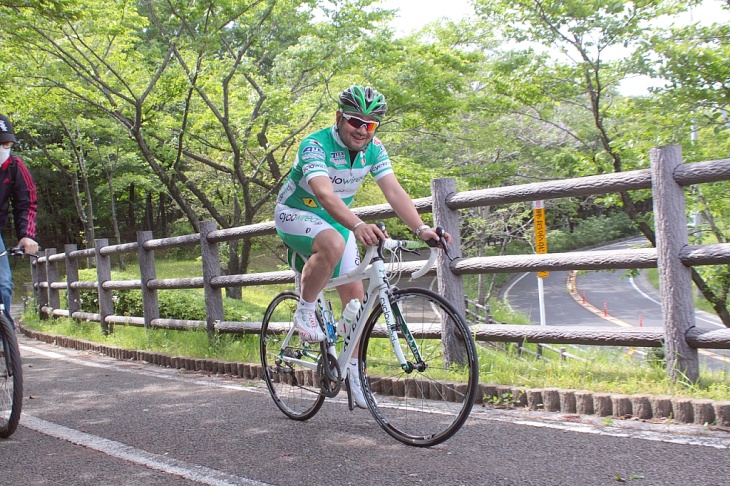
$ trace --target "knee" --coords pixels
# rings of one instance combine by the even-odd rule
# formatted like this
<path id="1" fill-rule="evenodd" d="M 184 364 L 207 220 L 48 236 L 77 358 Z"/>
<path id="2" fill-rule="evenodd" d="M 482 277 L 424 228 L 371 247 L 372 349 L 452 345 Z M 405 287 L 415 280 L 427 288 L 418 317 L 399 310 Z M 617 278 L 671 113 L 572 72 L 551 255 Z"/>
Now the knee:
<path id="1" fill-rule="evenodd" d="M 336 265 L 341 259 L 345 249 L 345 242 L 339 233 L 332 231 L 324 231 L 316 237 L 313 247 L 313 251 L 321 257 L 328 261 Z"/>

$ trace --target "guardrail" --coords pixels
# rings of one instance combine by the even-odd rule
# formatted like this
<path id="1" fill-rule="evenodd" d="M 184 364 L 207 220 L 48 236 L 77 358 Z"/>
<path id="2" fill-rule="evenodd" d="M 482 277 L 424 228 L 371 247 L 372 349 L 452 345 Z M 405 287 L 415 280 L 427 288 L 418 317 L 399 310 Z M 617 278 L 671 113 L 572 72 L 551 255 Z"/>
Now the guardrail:
<path id="1" fill-rule="evenodd" d="M 475 338 L 490 341 L 633 346 L 664 346 L 670 375 L 695 381 L 699 374 L 697 348 L 730 348 L 730 328 L 706 332 L 695 328 L 690 266 L 730 263 L 730 244 L 689 245 L 683 186 L 730 179 L 730 159 L 682 164 L 680 146 L 667 146 L 651 149 L 651 169 L 505 187 L 459 192 L 453 179 L 432 180 L 432 197 L 413 200 L 420 213 L 433 212 L 435 224 L 442 226 L 453 235 L 454 254 L 462 254 L 458 211 L 472 207 L 645 189 L 653 189 L 657 248 L 468 258 L 459 258 L 450 263 L 441 257 L 435 271 L 440 292 L 465 315 L 462 275 L 485 273 L 506 273 L 554 270 L 591 270 L 659 267 L 661 280 L 664 329 L 589 328 L 578 327 L 502 325 L 492 324 L 475 326 Z M 182 329 L 204 326 L 210 332 L 257 332 L 261 323 L 223 321 L 222 287 L 294 283 L 294 272 L 288 271 L 222 276 L 218 247 L 221 242 L 275 233 L 274 222 L 217 230 L 214 222 L 202 222 L 199 233 L 172 238 L 154 239 L 151 232 L 139 232 L 137 242 L 111 246 L 106 239 L 96 240 L 94 249 L 77 250 L 74 245 L 66 245 L 63 254 L 49 248 L 33 267 L 33 278 L 42 315 L 63 316 L 100 322 L 105 332 L 113 324 Z M 185 321 L 160 318 L 157 296 L 158 290 L 204 288 L 206 303 L 206 321 Z M 202 261 L 202 277 L 157 279 L 155 267 L 155 250 L 200 245 Z M 112 291 L 127 289 L 142 289 L 144 316 L 115 316 Z M 138 253 L 140 280 L 116 281 L 111 280 L 111 257 L 119 253 Z M 354 209 L 356 215 L 365 220 L 395 217 L 393 210 L 386 204 Z M 99 313 L 81 312 L 78 293 L 79 289 L 96 289 L 99 300 Z M 97 281 L 78 281 L 78 259 L 96 258 Z M 403 271 L 415 271 L 423 262 L 404 262 Z M 65 265 L 66 282 L 59 280 L 58 265 L 62 261 Z M 60 290 L 67 290 L 67 309 L 61 307 Z"/>

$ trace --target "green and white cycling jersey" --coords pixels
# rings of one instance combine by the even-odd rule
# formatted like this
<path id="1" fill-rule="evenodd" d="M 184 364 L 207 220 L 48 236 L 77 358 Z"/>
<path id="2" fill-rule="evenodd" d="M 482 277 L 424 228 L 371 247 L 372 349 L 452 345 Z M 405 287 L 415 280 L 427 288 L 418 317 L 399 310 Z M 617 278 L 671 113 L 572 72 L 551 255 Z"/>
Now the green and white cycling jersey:
<path id="1" fill-rule="evenodd" d="M 377 180 L 393 171 L 387 151 L 376 136 L 364 150 L 357 152 L 352 163 L 349 150 L 342 142 L 334 126 L 316 132 L 305 138 L 300 145 L 289 177 L 278 195 L 277 203 L 311 212 L 327 220 L 334 221 L 322 207 L 309 185 L 309 181 L 316 177 L 326 176 L 330 178 L 335 192 L 347 206 L 351 204 L 355 194 L 369 173 Z"/>

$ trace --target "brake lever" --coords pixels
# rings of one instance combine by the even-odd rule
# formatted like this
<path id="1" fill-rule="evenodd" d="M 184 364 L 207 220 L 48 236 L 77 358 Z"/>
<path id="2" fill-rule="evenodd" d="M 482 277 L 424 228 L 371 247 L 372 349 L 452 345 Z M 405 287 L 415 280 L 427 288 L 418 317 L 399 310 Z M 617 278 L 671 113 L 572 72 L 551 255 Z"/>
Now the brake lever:
<path id="1" fill-rule="evenodd" d="M 427 243 L 430 247 L 434 247 L 439 246 L 444 252 L 444 253 L 451 263 L 455 258 L 450 253 L 447 246 L 444 236 L 445 231 L 443 227 L 437 226 L 434 230 L 439 237 L 439 241 L 433 240 L 428 240 Z"/>

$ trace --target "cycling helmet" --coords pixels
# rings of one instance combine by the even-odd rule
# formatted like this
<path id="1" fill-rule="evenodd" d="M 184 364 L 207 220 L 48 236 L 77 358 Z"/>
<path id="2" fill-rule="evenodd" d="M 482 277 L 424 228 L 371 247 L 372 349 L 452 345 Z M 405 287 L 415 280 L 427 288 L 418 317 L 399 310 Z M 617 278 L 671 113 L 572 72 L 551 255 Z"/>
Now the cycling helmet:
<path id="1" fill-rule="evenodd" d="M 373 88 L 354 85 L 341 92 L 339 99 L 339 109 L 344 112 L 351 112 L 373 116 L 380 122 L 385 115 L 387 108 L 385 97 Z"/>

